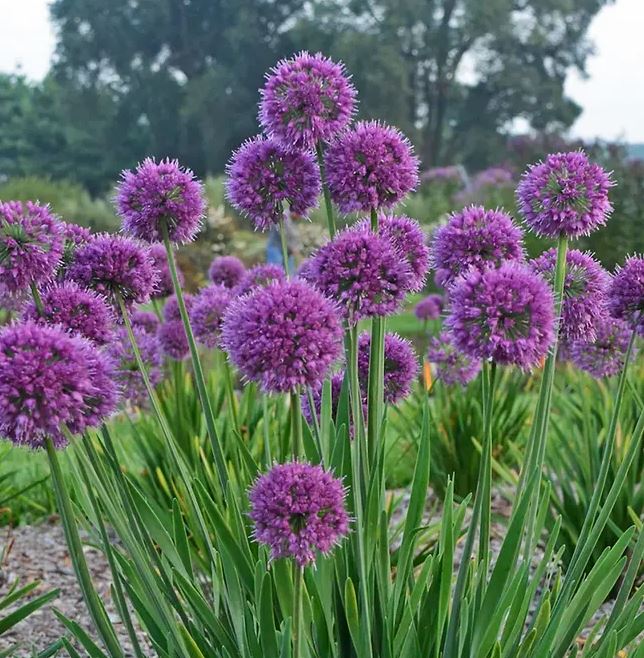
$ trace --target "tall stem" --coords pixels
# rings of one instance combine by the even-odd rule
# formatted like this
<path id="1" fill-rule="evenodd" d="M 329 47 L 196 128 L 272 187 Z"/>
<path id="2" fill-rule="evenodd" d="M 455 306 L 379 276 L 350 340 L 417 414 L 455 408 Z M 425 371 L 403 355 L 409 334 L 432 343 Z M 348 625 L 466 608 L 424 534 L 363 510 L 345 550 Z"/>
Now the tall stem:
<path id="1" fill-rule="evenodd" d="M 36 284 L 32 282 L 30 286 L 31 291 L 35 306 L 38 313 L 41 317 L 44 313 L 44 308 L 41 296 Z"/>
<path id="2" fill-rule="evenodd" d="M 288 246 L 285 223 L 283 213 L 279 223 L 280 242 L 281 244 L 282 257 L 284 268 L 287 278 L 290 277 L 290 271 L 288 250 Z"/>
<path id="3" fill-rule="evenodd" d="M 293 602 L 293 626 L 292 630 L 293 650 L 293 658 L 302 658 L 302 637 L 303 633 L 302 622 L 302 603 L 304 579 L 303 580 L 304 572 L 303 567 L 300 567 L 297 563 L 293 563 L 293 585 L 294 589 Z"/>
<path id="4" fill-rule="evenodd" d="M 120 658 L 124 656 L 113 628 L 106 614 L 103 606 L 94 587 L 84 554 L 73 512 L 71 501 L 65 485 L 62 472 L 56 450 L 51 439 L 47 437 L 45 444 L 52 480 L 55 495 L 63 524 L 63 528 L 67 544 L 72 558 L 72 562 L 85 602 L 92 618 L 93 622 L 112 658 Z M 63 428 L 64 433 L 70 438 L 67 429 Z"/>
<path id="5" fill-rule="evenodd" d="M 196 386 L 205 418 L 208 435 L 210 440 L 222 490 L 225 492 L 228 479 L 223 451 L 217 434 L 212 407 L 208 393 L 199 354 L 188 315 L 184 297 L 178 275 L 172 246 L 170 242 L 166 221 L 161 221 L 161 230 L 174 290 L 177 300 L 180 313 L 190 350 Z"/>
<path id="6" fill-rule="evenodd" d="M 326 175 L 322 145 L 319 141 L 316 147 L 317 156 L 320 172 L 327 219 L 327 223 L 330 237 L 331 239 L 335 236 L 336 230 L 332 203 L 328 186 L 326 180 Z"/>
<path id="7" fill-rule="evenodd" d="M 225 382 L 226 395 L 233 422 L 233 426 L 236 432 L 241 436 L 241 426 L 239 420 L 239 416 L 237 402 L 234 389 L 232 371 L 228 362 L 226 355 L 222 352 L 222 359 Z"/>
<path id="8" fill-rule="evenodd" d="M 300 406 L 300 395 L 297 389 L 290 392 L 291 433 L 292 437 L 292 455 L 294 460 L 298 460 L 302 456 L 303 448 L 303 431 L 302 418 Z"/>

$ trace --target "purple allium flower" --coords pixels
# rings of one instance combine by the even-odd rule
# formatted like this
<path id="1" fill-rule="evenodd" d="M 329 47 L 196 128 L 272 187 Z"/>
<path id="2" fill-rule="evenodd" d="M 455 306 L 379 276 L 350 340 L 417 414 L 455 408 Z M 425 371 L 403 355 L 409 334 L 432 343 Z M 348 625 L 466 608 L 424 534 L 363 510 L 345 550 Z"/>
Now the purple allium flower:
<path id="1" fill-rule="evenodd" d="M 102 345 L 111 339 L 115 319 L 111 308 L 103 297 L 94 291 L 81 288 L 74 282 L 65 282 L 47 288 L 41 293 L 43 312 L 39 312 L 33 301 L 28 304 L 23 313 L 23 320 L 30 320 L 37 323 L 51 325 L 60 325 L 66 332 L 84 337 L 97 344 Z"/>
<path id="2" fill-rule="evenodd" d="M 472 266 L 481 269 L 490 265 L 499 266 L 502 262 L 514 260 L 522 261 L 524 257 L 521 229 L 514 225 L 511 216 L 501 210 L 486 210 L 480 206 L 470 206 L 450 215 L 447 223 L 437 228 L 432 239 L 431 252 L 431 263 L 436 272 L 436 282 L 441 286 L 447 286 Z"/>
<path id="3" fill-rule="evenodd" d="M 92 233 L 88 228 L 72 223 L 60 222 L 62 230 L 63 240 L 63 250 L 62 259 L 59 265 L 58 274 L 58 279 L 64 279 L 69 267 L 74 261 L 76 250 L 88 243 L 92 240 Z"/>
<path id="4" fill-rule="evenodd" d="M 151 296 L 155 299 L 162 299 L 174 293 L 174 288 L 171 275 L 166 251 L 164 245 L 157 243 L 152 243 L 149 248 L 149 253 L 152 259 L 154 268 L 157 274 L 158 279 L 154 290 Z M 185 277 L 177 265 L 177 273 L 180 285 L 183 287 L 185 281 Z"/>
<path id="5" fill-rule="evenodd" d="M 159 325 L 159 320 L 155 313 L 148 311 L 136 310 L 130 313 L 130 320 L 133 327 L 139 329 L 144 332 L 151 335 L 155 335 Z"/>
<path id="6" fill-rule="evenodd" d="M 257 265 L 247 271 L 245 275 L 238 285 L 232 290 L 233 296 L 242 296 L 254 290 L 259 287 L 266 287 L 272 284 L 284 281 L 286 277 L 284 269 L 280 266 L 275 264 L 268 263 Z"/>
<path id="7" fill-rule="evenodd" d="M 178 302 L 176 295 L 172 295 L 167 300 L 163 310 L 163 316 L 165 321 L 180 321 L 182 320 Z M 186 309 L 189 314 L 194 304 L 195 298 L 190 293 L 184 293 L 183 296 Z"/>
<path id="8" fill-rule="evenodd" d="M 11 312 L 20 312 L 31 297 L 30 293 L 27 288 L 16 292 L 11 292 L 0 282 L 0 310 L 3 310 Z"/>
<path id="9" fill-rule="evenodd" d="M 418 183 L 418 159 L 414 156 L 411 144 L 398 130 L 374 121 L 359 122 L 351 129 L 345 131 L 330 143 L 325 154 L 325 165 L 329 190 L 334 201 L 343 213 L 384 209 L 390 208 L 399 202 L 411 191 L 415 189 Z"/>
<path id="10" fill-rule="evenodd" d="M 628 258 L 623 266 L 615 272 L 609 292 L 609 308 L 612 315 L 627 322 L 632 328 L 636 328 L 639 335 L 644 337 L 644 257 L 635 255 Z"/>
<path id="11" fill-rule="evenodd" d="M 356 92 L 342 63 L 336 63 L 319 53 L 312 55 L 304 51 L 287 60 L 282 60 L 268 74 L 265 86 L 261 93 L 259 120 L 265 131 L 288 148 L 314 150 L 318 142 L 328 140 L 348 125 L 354 113 Z"/>
<path id="12" fill-rule="evenodd" d="M 138 407 L 146 407 L 148 403 L 148 393 L 141 373 L 137 366 L 134 352 L 125 328 L 121 327 L 116 333 L 113 340 L 107 346 L 107 352 L 113 360 L 116 366 L 115 379 L 121 389 L 123 399 Z M 160 382 L 162 377 L 161 358 L 158 342 L 154 334 L 148 333 L 139 327 L 135 326 L 133 332 L 143 362 L 147 370 L 150 383 L 154 386 Z"/>
<path id="13" fill-rule="evenodd" d="M 200 227 L 201 221 L 205 211 L 205 203 L 202 186 L 191 170 L 181 167 L 177 160 L 166 159 L 159 162 L 147 157 L 134 171 L 125 170 L 117 187 L 115 200 L 118 212 L 123 222 L 123 229 L 134 237 L 149 242 L 158 242 L 163 241 L 162 222 L 166 223 L 170 242 L 183 243 L 193 240 Z"/>
<path id="14" fill-rule="evenodd" d="M 341 481 L 320 466 L 299 462 L 274 465 L 269 472 L 259 477 L 249 491 L 250 509 L 249 515 L 254 524 L 254 536 L 256 541 L 270 547 L 271 559 L 292 558 L 302 567 L 314 562 L 317 550 L 326 555 L 348 534 L 350 521 L 345 504 L 346 492 Z"/>
<path id="15" fill-rule="evenodd" d="M 425 279 L 429 266 L 429 249 L 426 244 L 426 237 L 420 225 L 417 221 L 405 216 L 384 215 L 379 218 L 379 226 L 378 233 L 391 241 L 395 248 L 408 262 L 412 275 L 409 287 L 409 292 L 416 292 L 422 289 L 425 283 Z M 370 220 L 364 219 L 356 226 L 369 231 L 370 225 Z"/>
<path id="16" fill-rule="evenodd" d="M 211 349 L 218 347 L 224 313 L 233 297 L 230 290 L 222 285 L 212 285 L 202 289 L 195 297 L 190 312 L 190 319 L 196 339 L 203 345 Z"/>
<path id="17" fill-rule="evenodd" d="M 110 359 L 88 340 L 70 335 L 58 328 L 26 322 L 5 327 L 0 333 L 0 434 L 15 443 L 36 448 L 43 447 L 45 438 L 50 437 L 57 448 L 67 444 L 61 428 L 63 422 L 73 434 L 82 433 L 87 427 L 99 425 L 115 408 L 118 396 L 113 377 L 113 365 Z"/>
<path id="18" fill-rule="evenodd" d="M 182 320 L 168 320 L 159 325 L 157 332 L 157 339 L 163 353 L 172 359 L 178 361 L 185 359 L 189 354 L 189 345 L 188 340 Z"/>
<path id="19" fill-rule="evenodd" d="M 63 249 L 63 233 L 61 224 L 53 216 L 48 207 L 31 202 L 10 201 L 0 203 L 0 282 L 8 292 L 13 294 L 28 288 L 32 283 L 38 285 L 45 283 L 52 278 L 61 260 Z"/>
<path id="20" fill-rule="evenodd" d="M 607 316 L 598 324 L 594 341 L 579 341 L 572 344 L 569 349 L 570 360 L 579 368 L 587 372 L 596 378 L 610 377 L 619 373 L 623 367 L 631 335 L 631 330 L 626 322 Z"/>
<path id="21" fill-rule="evenodd" d="M 414 313 L 419 320 L 434 320 L 439 318 L 443 308 L 443 297 L 438 294 L 430 294 L 419 302 L 414 309 Z"/>
<path id="22" fill-rule="evenodd" d="M 231 289 L 238 285 L 246 274 L 246 268 L 243 262 L 238 258 L 234 256 L 221 256 L 214 258 L 209 269 L 209 278 L 212 283 L 216 285 L 222 285 L 227 288 Z"/>
<path id="23" fill-rule="evenodd" d="M 608 198 L 608 191 L 614 184 L 609 174 L 600 166 L 589 161 L 585 153 L 581 151 L 550 154 L 545 161 L 530 166 L 523 176 L 517 188 L 517 196 L 518 206 L 527 224 L 538 236 L 554 238 L 563 235 L 574 238 L 587 234 L 605 224 L 612 210 L 612 205 Z"/>
<path id="24" fill-rule="evenodd" d="M 564 284 L 560 338 L 565 342 L 573 342 L 579 340 L 587 342 L 594 340 L 596 324 L 606 315 L 606 295 L 610 280 L 610 275 L 590 254 L 575 250 L 569 250 L 566 259 L 566 276 Z M 557 256 L 556 249 L 550 249 L 529 264 L 553 287 Z"/>
<path id="25" fill-rule="evenodd" d="M 337 233 L 335 238 L 319 249 L 313 258 L 308 276 L 312 277 L 315 284 L 322 292 L 339 303 L 348 321 L 353 324 L 366 317 L 384 316 L 395 312 L 409 289 L 414 277 L 407 261 L 387 237 L 372 233 L 368 228 L 357 226 Z"/>
<path id="26" fill-rule="evenodd" d="M 226 186 L 227 197 L 233 206 L 243 215 L 251 219 L 257 228 L 263 231 L 279 223 L 282 219 L 287 205 L 295 215 L 306 216 L 311 209 L 317 207 L 321 185 L 319 169 L 312 154 L 306 151 L 290 151 L 273 139 L 258 136 L 245 142 L 232 156 L 226 170 L 228 178 Z"/>
<path id="27" fill-rule="evenodd" d="M 500 364 L 515 364 L 526 370 L 536 365 L 546 354 L 554 339 L 554 304 L 552 292 L 545 280 L 524 265 L 514 262 L 507 262 L 496 268 L 491 267 L 483 271 L 473 268 L 464 276 L 458 279 L 450 289 L 450 310 L 446 323 L 454 338 L 455 346 L 474 358 L 491 359 Z"/>
<path id="28" fill-rule="evenodd" d="M 452 336 L 448 332 L 442 331 L 438 337 L 433 337 L 430 341 L 427 356 L 428 361 L 435 366 L 437 378 L 441 380 L 447 385 L 453 385 L 457 384 L 464 386 L 475 379 L 481 369 L 482 363 L 480 359 L 470 357 L 454 345 Z"/>
<path id="29" fill-rule="evenodd" d="M 225 313 L 221 333 L 221 344 L 237 368 L 250 380 L 259 382 L 264 390 L 270 392 L 284 392 L 294 390 L 297 385 L 315 386 L 328 375 L 329 369 L 342 353 L 342 328 L 337 310 L 333 303 L 304 281 L 296 279 L 257 289 L 254 293 L 233 300 Z"/>
<path id="30" fill-rule="evenodd" d="M 384 399 L 386 403 L 395 404 L 410 394 L 412 385 L 419 372 L 418 360 L 410 342 L 395 334 L 386 334 L 384 344 Z M 365 332 L 360 335 L 358 343 L 358 364 L 360 383 L 363 394 L 367 394 L 368 384 L 371 340 L 369 333 Z"/>
<path id="31" fill-rule="evenodd" d="M 148 248 L 129 238 L 106 234 L 96 235 L 92 241 L 77 250 L 75 260 L 69 270 L 69 278 L 77 282 L 82 286 L 91 288 L 103 295 L 118 308 L 118 296 L 122 298 L 126 305 L 134 303 L 146 303 L 156 288 L 157 276 Z"/>

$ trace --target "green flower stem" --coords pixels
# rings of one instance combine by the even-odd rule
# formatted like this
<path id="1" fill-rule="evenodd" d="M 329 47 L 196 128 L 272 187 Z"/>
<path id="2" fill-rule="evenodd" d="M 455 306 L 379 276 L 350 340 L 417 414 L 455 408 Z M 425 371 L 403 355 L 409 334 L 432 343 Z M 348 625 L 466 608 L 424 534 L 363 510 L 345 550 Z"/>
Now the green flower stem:
<path id="1" fill-rule="evenodd" d="M 293 625 L 292 629 L 293 651 L 293 658 L 302 658 L 303 631 L 302 618 L 302 604 L 304 580 L 304 569 L 294 562 L 293 569 L 293 586 L 294 590 L 293 597 Z"/>
<path id="2" fill-rule="evenodd" d="M 229 363 L 225 354 L 221 352 L 225 383 L 225 390 L 228 404 L 232 417 L 234 430 L 241 436 L 241 425 L 240 425 L 237 399 L 235 395 L 233 381 L 233 374 Z"/>
<path id="3" fill-rule="evenodd" d="M 534 473 L 541 473 L 545 456 L 546 443 L 556 365 L 559 331 L 560 326 L 566 270 L 566 259 L 568 247 L 568 237 L 561 235 L 558 241 L 554 283 L 555 317 L 555 340 L 546 360 L 544 367 L 535 417 L 530 437 L 530 441 L 524 467 L 522 470 L 516 497 L 515 510 L 524 494 L 533 498 L 527 513 L 524 553 L 526 559 L 530 559 L 533 551 L 535 539 L 533 535 L 538 503 L 538 495 L 534 497 L 532 491 L 525 489 L 527 482 L 533 481 L 538 490 L 540 483 L 540 478 L 531 478 Z"/>
<path id="4" fill-rule="evenodd" d="M 228 480 L 228 476 L 223 451 L 216 429 L 213 410 L 208 393 L 201 362 L 188 315 L 184 297 L 178 277 L 177 269 L 172 246 L 169 238 L 167 222 L 161 221 L 161 231 L 166 252 L 173 285 L 190 350 L 196 386 L 205 418 L 207 431 L 211 444 L 222 491 L 225 492 Z"/>
<path id="5" fill-rule="evenodd" d="M 298 460 L 303 454 L 303 433 L 302 416 L 300 406 L 300 395 L 297 389 L 290 392 L 291 433 L 292 437 L 292 454 L 294 460 Z"/>
<path id="6" fill-rule="evenodd" d="M 268 395 L 264 393 L 261 393 L 262 401 L 263 434 L 265 467 L 270 467 L 272 463 L 272 459 L 270 439 L 269 407 L 268 402 Z"/>
<path id="7" fill-rule="evenodd" d="M 336 229 L 332 204 L 329 190 L 326 178 L 323 149 L 321 144 L 319 141 L 316 146 L 316 151 L 322 184 L 323 193 L 326 211 L 327 223 L 330 237 L 332 240 L 336 233 Z"/>
<path id="8" fill-rule="evenodd" d="M 112 626 L 108 618 L 102 603 L 94 587 L 84 554 L 82 545 L 78 532 L 69 495 L 65 485 L 63 476 L 56 450 L 51 439 L 46 437 L 45 444 L 55 496 L 60 513 L 66 540 L 71 556 L 74 569 L 86 604 L 95 626 L 112 658 L 125 658 Z M 72 438 L 67 428 L 63 427 L 63 432 L 68 439 Z"/>
<path id="9" fill-rule="evenodd" d="M 36 309 L 39 315 L 44 315 L 44 308 L 41 296 L 36 284 L 33 281 L 30 285 L 32 295 Z"/>
<path id="10" fill-rule="evenodd" d="M 348 352 L 350 395 L 352 410 L 354 436 L 351 442 L 352 493 L 354 506 L 354 512 L 357 531 L 355 537 L 357 548 L 356 562 L 359 576 L 359 589 L 362 607 L 362 622 L 365 626 L 364 635 L 368 639 L 367 646 L 363 647 L 361 658 L 368 658 L 372 657 L 370 606 L 372 602 L 370 597 L 367 576 L 366 555 L 364 543 L 364 523 L 363 490 L 369 481 L 364 472 L 365 446 L 364 423 L 358 373 L 358 335 L 357 326 L 350 327 L 347 344 Z"/>
<path id="11" fill-rule="evenodd" d="M 158 298 L 154 298 L 153 300 L 152 298 L 152 304 L 153 310 L 157 318 L 160 322 L 163 322 L 163 318 L 162 309 Z"/>
<path id="12" fill-rule="evenodd" d="M 279 223 L 280 242 L 281 244 L 282 257 L 284 266 L 284 270 L 286 274 L 287 278 L 290 277 L 290 273 L 287 238 L 284 218 L 283 213 Z"/>

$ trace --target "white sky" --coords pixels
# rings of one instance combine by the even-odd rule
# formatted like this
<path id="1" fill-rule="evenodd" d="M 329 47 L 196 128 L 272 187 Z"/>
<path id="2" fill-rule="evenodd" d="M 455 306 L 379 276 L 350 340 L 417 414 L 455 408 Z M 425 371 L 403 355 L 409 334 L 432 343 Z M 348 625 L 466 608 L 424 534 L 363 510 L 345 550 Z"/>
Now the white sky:
<path id="1" fill-rule="evenodd" d="M 571 131 L 574 135 L 585 138 L 623 139 L 632 142 L 644 142 L 644 0 L 617 0 L 600 11 L 591 25 L 589 37 L 595 42 L 596 54 L 587 62 L 588 80 L 572 73 L 566 85 L 568 94 L 582 106 L 583 112 Z M 46 0 L 0 0 L 0 72 L 20 71 L 30 78 L 39 79 L 45 76 L 54 47 L 54 35 L 50 24 Z"/>

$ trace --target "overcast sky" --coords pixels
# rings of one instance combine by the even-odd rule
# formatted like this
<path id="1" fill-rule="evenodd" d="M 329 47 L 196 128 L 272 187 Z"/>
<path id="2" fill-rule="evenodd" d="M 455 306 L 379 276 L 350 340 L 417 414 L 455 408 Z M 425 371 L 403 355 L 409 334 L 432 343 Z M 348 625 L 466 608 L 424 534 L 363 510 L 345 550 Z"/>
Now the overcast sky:
<path id="1" fill-rule="evenodd" d="M 588 79 L 582 79 L 577 75 L 571 75 L 566 85 L 568 94 L 582 106 L 583 113 L 573 127 L 572 134 L 585 138 L 623 139 L 632 142 L 644 142 L 644 0 L 617 0 L 614 4 L 608 5 L 597 15 L 590 28 L 590 36 L 596 47 L 596 53 L 588 62 Z M 20 71 L 32 79 L 40 79 L 46 73 L 54 46 L 54 38 L 49 19 L 46 0 L 0 0 L 0 72 Z"/>

